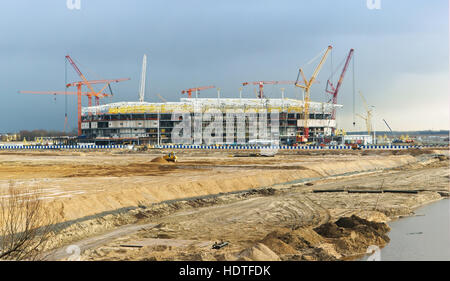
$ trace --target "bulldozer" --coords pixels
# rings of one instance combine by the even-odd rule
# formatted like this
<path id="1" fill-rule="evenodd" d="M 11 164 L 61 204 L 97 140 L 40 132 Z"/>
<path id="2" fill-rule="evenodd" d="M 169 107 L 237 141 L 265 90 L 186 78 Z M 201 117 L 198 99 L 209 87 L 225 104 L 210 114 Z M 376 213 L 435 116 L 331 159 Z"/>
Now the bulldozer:
<path id="1" fill-rule="evenodd" d="M 177 162 L 177 157 L 174 152 L 170 152 L 170 153 L 162 157 L 167 161 L 170 162 Z"/>

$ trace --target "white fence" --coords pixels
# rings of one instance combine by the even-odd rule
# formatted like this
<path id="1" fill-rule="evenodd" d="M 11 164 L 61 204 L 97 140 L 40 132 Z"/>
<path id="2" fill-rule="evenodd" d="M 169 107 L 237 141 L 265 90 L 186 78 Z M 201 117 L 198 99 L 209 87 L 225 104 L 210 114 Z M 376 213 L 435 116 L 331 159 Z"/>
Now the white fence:
<path id="1" fill-rule="evenodd" d="M 189 149 L 212 150 L 258 150 L 265 149 L 288 150 L 352 150 L 350 146 L 343 145 L 337 146 L 263 146 L 257 146 L 243 145 L 239 146 L 229 145 L 214 146 L 200 145 L 156 145 L 155 148 L 166 149 Z M 133 147 L 128 145 L 52 145 L 48 146 L 30 145 L 25 146 L 19 145 L 0 145 L 0 150 L 41 150 L 64 149 L 123 149 Z M 367 150 L 377 149 L 384 150 L 392 150 L 420 148 L 429 148 L 448 147 L 444 145 L 439 146 L 433 145 L 412 146 L 400 145 L 365 145 L 360 148 Z"/>
<path id="2" fill-rule="evenodd" d="M 0 150 L 42 150 L 63 149 L 116 149 L 125 148 L 128 146 L 124 145 L 52 145 L 48 146 L 32 145 L 28 145 L 24 146 L 20 145 L 0 145 Z"/>
<path id="3" fill-rule="evenodd" d="M 217 146 L 195 145 L 160 145 L 155 148 L 170 149 L 190 149 L 221 150 L 256 150 L 267 149 L 290 150 L 350 150 L 353 148 L 350 146 L 343 145 L 335 146 L 272 146 L 252 146 L 248 145 L 238 146 Z M 445 146 L 430 146 L 432 145 L 424 146 L 418 146 L 396 145 L 366 145 L 364 146 L 360 146 L 361 149 L 382 149 L 386 150 L 389 149 L 393 150 L 400 149 L 421 148 L 442 147 L 447 147 Z"/>

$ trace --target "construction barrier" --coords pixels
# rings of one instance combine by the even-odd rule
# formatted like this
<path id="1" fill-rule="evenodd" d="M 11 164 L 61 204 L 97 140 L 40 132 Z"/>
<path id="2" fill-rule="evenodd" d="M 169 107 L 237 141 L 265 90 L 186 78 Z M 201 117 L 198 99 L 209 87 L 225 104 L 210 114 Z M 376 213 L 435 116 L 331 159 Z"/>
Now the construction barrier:
<path id="1" fill-rule="evenodd" d="M 195 149 L 218 150 L 260 150 L 264 149 L 287 150 L 349 150 L 353 147 L 344 145 L 332 146 L 224 146 L 220 145 L 218 146 L 214 145 L 210 146 L 200 145 L 159 145 L 154 148 L 167 149 Z M 376 149 L 387 150 L 392 149 L 396 150 L 401 149 L 425 148 L 429 148 L 448 147 L 446 146 L 425 145 L 419 146 L 395 145 L 364 145 L 359 148 L 367 150 L 372 149 Z"/>
<path id="2" fill-rule="evenodd" d="M 63 149 L 118 149 L 125 148 L 128 146 L 124 145 L 51 145 L 47 146 L 33 145 L 27 145 L 23 146 L 19 145 L 0 145 L 0 150 L 42 150 Z"/>
<path id="3" fill-rule="evenodd" d="M 155 145 L 154 148 L 165 149 L 188 149 L 211 150 L 265 150 L 269 149 L 276 150 L 352 150 L 351 146 L 342 145 L 330 146 L 250 146 L 218 145 L 220 146 L 212 145 Z M 41 150 L 64 149 L 73 149 L 77 150 L 84 149 L 121 149 L 133 147 L 128 145 L 52 145 L 48 146 L 32 145 L 20 146 L 22 145 L 0 145 L 0 150 Z M 360 147 L 361 149 L 368 150 L 378 149 L 385 150 L 392 150 L 422 148 L 436 148 L 449 147 L 444 145 L 439 146 L 433 145 L 410 146 L 402 145 L 365 145 Z"/>

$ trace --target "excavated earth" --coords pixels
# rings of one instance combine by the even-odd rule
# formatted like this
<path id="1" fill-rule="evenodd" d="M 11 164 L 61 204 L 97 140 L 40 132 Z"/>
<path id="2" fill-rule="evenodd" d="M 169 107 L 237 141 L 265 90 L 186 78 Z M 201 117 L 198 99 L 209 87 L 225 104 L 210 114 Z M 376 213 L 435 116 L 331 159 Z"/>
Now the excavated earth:
<path id="1" fill-rule="evenodd" d="M 9 186 L 26 190 L 32 187 L 36 188 L 40 198 L 57 216 L 54 237 L 47 246 L 47 259 L 54 260 L 72 259 L 65 248 L 72 244 L 81 246 L 83 260 L 342 260 L 351 259 L 364 254 L 371 245 L 382 247 L 389 242 L 389 220 L 414 214 L 416 208 L 441 199 L 449 195 L 449 163 L 447 150 L 424 150 L 395 151 L 318 151 L 280 152 L 273 157 L 256 157 L 251 153 L 243 151 L 176 151 L 179 163 L 170 163 L 154 160 L 170 151 L 151 150 L 147 152 L 119 151 L 95 152 L 76 151 L 28 152 L 0 152 L 0 192 L 5 192 Z M 229 242 L 222 249 L 211 249 L 214 242 Z"/>

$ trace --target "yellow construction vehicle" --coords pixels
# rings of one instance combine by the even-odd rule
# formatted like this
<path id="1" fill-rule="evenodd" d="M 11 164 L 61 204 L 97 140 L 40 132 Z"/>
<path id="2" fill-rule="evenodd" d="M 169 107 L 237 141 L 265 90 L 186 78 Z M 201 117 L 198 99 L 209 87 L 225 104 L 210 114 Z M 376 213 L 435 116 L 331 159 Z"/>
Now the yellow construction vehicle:
<path id="1" fill-rule="evenodd" d="M 28 143 L 25 137 L 23 139 L 23 147 L 33 146 L 31 145 L 33 144 Z"/>
<path id="2" fill-rule="evenodd" d="M 149 144 L 141 144 L 143 145 L 139 145 L 135 147 L 137 151 L 147 151 L 152 148 L 153 148 L 153 146 Z"/>
<path id="3" fill-rule="evenodd" d="M 163 158 L 167 161 L 173 162 L 177 162 L 177 157 L 174 152 L 170 152 L 169 154 L 164 156 Z"/>
<path id="4" fill-rule="evenodd" d="M 347 135 L 346 131 L 343 129 L 339 130 L 338 128 L 335 133 L 337 137 L 338 136 L 343 136 Z"/>

